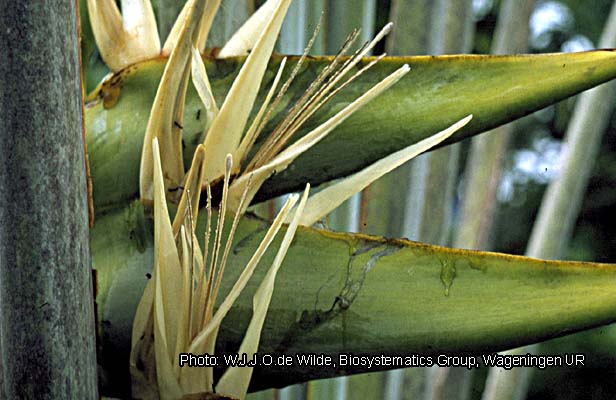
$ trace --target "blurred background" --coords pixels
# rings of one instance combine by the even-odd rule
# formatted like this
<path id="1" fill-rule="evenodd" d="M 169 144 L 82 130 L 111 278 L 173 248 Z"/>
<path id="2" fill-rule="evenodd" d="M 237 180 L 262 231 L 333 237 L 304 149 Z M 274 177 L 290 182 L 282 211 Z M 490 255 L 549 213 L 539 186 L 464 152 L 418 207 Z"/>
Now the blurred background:
<path id="1" fill-rule="evenodd" d="M 535 257 L 608 262 L 616 262 L 615 224 L 616 184 L 616 120 L 614 116 L 615 85 L 611 83 L 590 93 L 571 98 L 475 139 L 426 154 L 386 176 L 336 210 L 326 221 L 326 228 L 397 237 L 450 246 L 530 255 Z M 475 53 L 490 54 L 573 52 L 616 46 L 616 14 L 612 0 L 294 0 L 284 25 L 278 47 L 280 53 L 301 54 L 322 16 L 321 30 L 310 54 L 334 54 L 353 28 L 362 28 L 361 41 L 368 40 L 389 21 L 395 22 L 394 31 L 376 49 L 374 54 L 406 55 Z M 484 368 L 470 373 L 463 369 L 438 368 L 401 370 L 311 382 L 283 389 L 250 394 L 249 399 L 354 399 L 358 398 L 409 399 L 611 399 L 616 397 L 616 328 L 604 327 L 536 345 L 521 352 L 556 354 L 579 352 L 586 353 L 586 368 L 525 369 L 506 372 Z M 263 1 L 260 0 L 223 0 L 208 47 L 220 47 Z M 161 36 L 165 38 L 184 0 L 154 0 Z M 95 48 L 84 48 L 84 64 L 93 71 L 87 85 L 91 89 L 105 72 Z M 264 217 L 276 206 L 275 202 L 257 208 Z"/>

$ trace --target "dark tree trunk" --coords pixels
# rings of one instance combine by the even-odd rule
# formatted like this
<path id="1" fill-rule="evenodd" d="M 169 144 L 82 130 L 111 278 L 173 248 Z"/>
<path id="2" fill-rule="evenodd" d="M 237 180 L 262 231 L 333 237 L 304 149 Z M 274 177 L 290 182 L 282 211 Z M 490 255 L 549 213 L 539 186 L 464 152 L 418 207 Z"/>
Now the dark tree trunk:
<path id="1" fill-rule="evenodd" d="M 0 177 L 0 341 L 1 355 L 0 398 L 70 399 L 97 399 L 94 313 L 90 268 L 86 183 L 84 163 L 83 123 L 78 44 L 76 0 L 25 0 L 0 2 Z"/>

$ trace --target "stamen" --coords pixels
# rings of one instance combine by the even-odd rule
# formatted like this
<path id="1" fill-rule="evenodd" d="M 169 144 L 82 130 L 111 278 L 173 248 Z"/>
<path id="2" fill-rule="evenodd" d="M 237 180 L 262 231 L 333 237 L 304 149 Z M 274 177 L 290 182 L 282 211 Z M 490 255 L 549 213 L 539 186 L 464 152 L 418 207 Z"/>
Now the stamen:
<path id="1" fill-rule="evenodd" d="M 375 45 L 386 35 L 391 31 L 393 24 L 390 22 L 376 35 L 374 39 L 366 44 L 348 60 L 343 66 L 341 70 L 331 81 L 326 84 L 327 88 L 331 88 L 336 84 L 365 56 L 370 52 Z"/>
<path id="2" fill-rule="evenodd" d="M 304 50 L 300 58 L 293 69 L 291 74 L 277 95 L 275 99 L 257 130 L 258 131 L 254 134 L 255 140 L 259 136 L 265 127 L 275 109 L 297 75 L 303 63 L 311 49 L 315 41 L 323 20 L 323 13 L 310 40 Z M 255 160 L 259 160 L 262 156 L 258 152 L 246 169 L 247 171 L 254 169 Z M 262 148 L 268 148 L 268 142 L 274 134 L 272 134 L 266 141 Z M 298 102 L 302 101 L 303 96 L 302 96 Z"/>
<path id="3" fill-rule="evenodd" d="M 382 54 L 370 62 L 342 84 L 336 88 L 323 99 L 321 100 L 315 105 L 298 121 L 293 124 L 289 129 L 290 132 L 297 132 L 305 122 L 309 119 L 324 105 L 336 95 L 365 72 L 375 65 L 386 56 L 386 54 Z M 276 147 L 274 151 L 277 152 L 289 141 L 290 137 L 283 142 L 282 140 Z"/>
<path id="4" fill-rule="evenodd" d="M 263 183 L 276 171 L 281 171 L 287 168 L 290 163 L 325 137 L 336 127 L 356 111 L 393 85 L 407 73 L 410 69 L 407 64 L 400 68 L 378 83 L 342 110 L 322 124 L 298 140 L 280 153 L 269 162 L 261 167 L 254 170 L 253 180 L 256 182 L 250 190 L 248 196 L 248 204 L 250 203 Z M 243 175 L 236 179 L 230 189 L 230 208 L 234 210 L 238 209 L 239 190 L 243 190 L 247 176 Z"/>
<path id="5" fill-rule="evenodd" d="M 391 30 L 392 23 L 388 23 L 373 40 L 365 44 L 349 59 L 340 68 L 336 68 L 340 57 L 351 45 L 357 37 L 359 31 L 355 31 L 351 34 L 334 60 L 313 83 L 291 110 L 287 116 L 264 143 L 247 168 L 248 171 L 258 168 L 273 159 L 278 152 L 284 147 L 305 122 L 336 94 L 382 58 L 381 56 L 363 68 L 330 94 L 329 93 L 334 87 L 374 46 L 380 40 Z M 324 86 L 319 85 L 332 73 L 333 73 Z"/>
<path id="6" fill-rule="evenodd" d="M 195 271 L 195 254 L 194 247 L 195 249 L 194 234 L 195 226 L 193 218 L 192 204 L 190 194 L 190 189 L 186 190 L 188 207 L 187 208 L 186 223 L 188 224 L 190 235 L 189 245 L 190 257 L 190 268 L 186 269 L 187 275 L 184 281 L 188 282 L 188 288 L 186 289 L 188 293 L 188 331 L 185 333 L 190 336 L 193 329 L 192 324 L 193 322 L 191 316 L 192 316 L 193 300 L 195 289 L 194 281 Z M 182 230 L 184 241 L 187 241 L 186 235 L 186 231 L 182 225 Z"/>
<path id="7" fill-rule="evenodd" d="M 195 336 L 205 323 L 207 300 L 207 291 L 208 283 L 211 278 L 211 271 L 208 271 L 207 264 L 209 249 L 209 245 L 211 237 L 212 205 L 211 185 L 206 181 L 205 183 L 207 191 L 207 204 L 206 202 L 207 217 L 204 246 L 204 250 L 202 260 L 202 267 L 200 272 L 197 276 L 196 290 L 198 291 L 194 307 L 194 318 L 193 329 L 191 332 L 191 340 Z"/>
<path id="8" fill-rule="evenodd" d="M 201 183 L 203 179 L 204 171 L 205 153 L 205 149 L 203 145 L 199 145 L 196 150 L 185 183 L 185 189 L 180 199 L 177 212 L 173 224 L 173 232 L 176 236 L 180 230 L 180 226 L 184 223 L 187 212 L 187 207 L 191 204 L 199 204 L 201 193 Z M 190 210 L 192 220 L 196 220 L 198 217 L 198 207 Z M 190 233 L 194 233 L 194 229 L 192 229 Z"/>
<path id="9" fill-rule="evenodd" d="M 156 94 L 146 129 L 140 167 L 140 193 L 142 201 L 149 202 L 153 199 L 152 186 L 153 179 L 152 154 L 152 140 L 155 136 L 159 141 L 162 149 L 162 162 L 164 175 L 169 181 L 170 186 L 180 186 L 185 176 L 182 152 L 182 131 L 176 124 L 182 125 L 185 101 L 185 97 L 190 69 L 191 44 L 194 40 L 196 33 L 196 27 L 202 11 L 204 0 L 192 0 L 187 12 L 187 18 L 178 37 L 179 43 L 174 49 L 165 67 L 162 79 Z"/>
<path id="10" fill-rule="evenodd" d="M 324 92 L 328 91 L 344 68 L 351 62 L 352 58 L 348 59 L 341 67 L 339 65 L 341 58 L 347 53 L 349 49 L 355 42 L 361 30 L 356 28 L 347 38 L 332 62 L 328 65 L 309 87 L 304 96 L 296 103 L 297 109 L 293 109 L 289 114 L 289 117 L 280 124 L 280 130 L 275 138 L 272 142 L 277 142 L 289 131 L 289 127 L 308 109 L 312 106 L 316 99 L 320 98 Z M 277 153 L 268 148 L 268 156 L 262 157 L 267 161 Z M 354 57 L 358 54 L 359 50 L 352 56 Z M 322 84 L 327 79 L 326 85 Z M 288 139 L 283 141 L 286 143 Z"/>
<path id="11" fill-rule="evenodd" d="M 203 354 L 202 350 L 213 332 L 217 331 L 222 321 L 249 280 L 263 255 L 282 226 L 283 222 L 298 198 L 297 194 L 292 194 L 289 198 L 270 227 L 265 236 L 235 283 L 233 287 L 213 316 L 199 333 L 193 340 L 188 351 L 197 354 Z"/>
<path id="12" fill-rule="evenodd" d="M 304 49 L 302 55 L 296 64 L 289 78 L 285 82 L 279 93 L 278 93 L 263 122 L 259 127 L 258 132 L 256 135 L 257 137 L 265 126 L 268 121 L 271 114 L 275 109 L 278 104 L 294 80 L 313 46 L 319 31 L 321 27 L 324 15 L 322 14 L 310 40 L 307 45 Z"/>
<path id="13" fill-rule="evenodd" d="M 207 215 L 207 225 L 206 229 L 203 259 L 204 265 L 206 265 L 209 248 L 209 244 L 211 233 L 212 208 L 212 195 L 210 182 L 206 181 L 205 183 L 207 190 L 207 201 L 206 205 Z"/>
<path id="14" fill-rule="evenodd" d="M 236 153 L 237 157 L 241 162 L 237 164 L 239 169 L 241 163 L 243 163 L 258 136 L 257 128 L 261 126 L 262 122 L 267 122 L 263 120 L 263 116 L 268 107 L 270 101 L 274 94 L 286 64 L 287 59 L 285 56 L 280 65 L 271 87 L 256 117 L 241 142 Z"/>
<path id="15" fill-rule="evenodd" d="M 326 103 L 347 86 L 382 59 L 386 55 L 382 53 L 382 55 L 373 60 L 357 72 L 341 85 L 336 88 L 323 99 L 315 104 L 314 103 L 323 96 L 331 89 L 320 91 L 319 96 L 315 96 L 306 107 L 302 110 L 302 114 L 298 115 L 296 120 L 293 121 L 286 130 L 285 135 L 280 137 L 269 150 L 269 153 L 272 157 L 280 151 L 288 142 L 292 137 L 303 125 L 310 118 Z"/>
<path id="16" fill-rule="evenodd" d="M 240 212 L 236 212 L 229 235 L 227 236 L 226 243 L 220 267 L 220 271 L 218 275 L 216 284 L 214 288 L 213 294 L 213 298 L 216 299 L 218 292 L 224 273 L 228 256 L 238 223 L 239 223 L 240 216 L 244 214 Z M 251 184 L 252 176 L 250 175 L 244 191 L 240 201 L 240 206 L 239 210 L 242 210 L 246 200 L 248 191 Z"/>
<path id="17" fill-rule="evenodd" d="M 190 306 L 192 294 L 192 289 L 190 283 L 190 264 L 189 255 L 191 252 L 186 226 L 182 224 L 178 237 L 177 244 L 181 259 L 180 263 L 182 275 L 182 292 L 180 292 L 182 309 L 178 325 L 182 328 L 190 324 Z M 176 343 L 175 352 L 180 351 L 187 339 L 190 331 L 184 329 L 180 329 L 178 339 Z"/>
<path id="18" fill-rule="evenodd" d="M 215 235 L 215 243 L 210 264 L 210 271 L 207 290 L 206 300 L 207 304 L 206 309 L 206 318 L 203 319 L 205 323 L 213 313 L 214 304 L 216 299 L 212 296 L 213 292 L 213 287 L 214 281 L 218 281 L 219 269 L 222 267 L 218 265 L 218 260 L 224 228 L 224 223 L 227 206 L 227 201 L 230 177 L 231 170 L 233 163 L 231 154 L 227 154 L 225 165 L 225 172 L 224 176 L 222 200 L 219 206 L 219 212 L 217 225 Z"/>
<path id="19" fill-rule="evenodd" d="M 372 41 L 364 43 L 353 55 L 353 56 L 346 60 L 342 67 L 336 70 L 335 74 L 330 78 L 320 92 L 311 99 L 310 103 L 313 104 L 324 96 L 371 50 L 391 29 L 391 23 L 386 25 Z M 347 50 L 353 42 L 347 44 Z M 355 38 L 360 34 L 357 30 Z"/>

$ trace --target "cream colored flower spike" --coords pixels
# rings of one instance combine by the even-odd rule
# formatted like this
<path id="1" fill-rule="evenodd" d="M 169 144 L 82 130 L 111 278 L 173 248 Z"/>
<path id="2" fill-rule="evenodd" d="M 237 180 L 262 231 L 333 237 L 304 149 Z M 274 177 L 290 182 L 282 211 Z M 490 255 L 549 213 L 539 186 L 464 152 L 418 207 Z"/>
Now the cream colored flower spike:
<path id="1" fill-rule="evenodd" d="M 207 124 L 206 129 L 210 127 L 212 122 L 218 114 L 219 110 L 212 92 L 211 87 L 202 58 L 197 48 L 193 47 L 192 52 L 192 63 L 191 61 L 192 71 L 191 75 L 193 84 L 203 104 L 204 104 L 207 116 Z"/>
<path id="2" fill-rule="evenodd" d="M 194 354 L 213 353 L 215 341 L 221 323 L 242 291 L 245 287 L 251 277 L 261 258 L 282 226 L 283 222 L 297 200 L 297 195 L 291 195 L 270 227 L 250 260 L 244 268 L 232 288 L 218 308 L 215 314 L 204 321 L 203 328 L 194 338 L 187 351 Z M 194 393 L 205 390 L 196 386 L 205 384 L 202 382 L 212 383 L 211 369 L 197 368 L 184 368 L 180 370 L 180 381 L 182 385 L 187 393 Z M 211 301 L 216 300 L 212 297 Z"/>
<path id="3" fill-rule="evenodd" d="M 180 227 L 184 224 L 185 215 L 190 209 L 192 221 L 196 222 L 198 215 L 200 197 L 202 190 L 202 186 L 204 170 L 203 166 L 206 159 L 205 150 L 204 146 L 200 144 L 197 148 L 193 157 L 191 167 L 187 175 L 183 190 L 188 192 L 181 197 L 173 224 L 173 233 L 176 237 L 180 231 Z M 193 225 L 191 234 L 193 234 L 195 228 Z"/>
<path id="4" fill-rule="evenodd" d="M 115 72 L 137 62 L 157 57 L 160 53 L 160 45 L 155 16 L 149 0 L 122 0 L 122 16 L 114 0 L 87 0 L 89 16 L 94 36 L 102 58 L 111 71 Z"/>
<path id="5" fill-rule="evenodd" d="M 247 354 L 250 359 L 257 352 L 262 330 L 273 292 L 277 273 L 287 253 L 296 231 L 309 194 L 310 186 L 307 183 L 304 193 L 300 202 L 296 208 L 293 218 L 287 230 L 274 260 L 271 266 L 256 292 L 253 298 L 253 315 L 239 350 L 238 354 Z M 245 399 L 251 378 L 253 369 L 252 367 L 229 367 L 220 380 L 216 387 L 216 392 L 242 399 Z"/>
<path id="6" fill-rule="evenodd" d="M 196 37 L 197 27 L 203 11 L 205 0 L 192 1 L 180 35 L 178 44 L 172 53 L 167 63 L 153 104 L 145 134 L 140 169 L 140 194 L 142 202 L 149 203 L 153 200 L 153 172 L 152 139 L 156 137 L 162 150 L 161 154 L 163 174 L 166 180 L 166 187 L 176 188 L 183 184 L 184 176 L 184 168 L 182 154 L 182 129 L 185 97 L 190 69 L 192 43 Z"/>
<path id="7" fill-rule="evenodd" d="M 147 285 L 137 310 L 133 330 L 130 362 L 134 397 L 145 399 L 177 399 L 189 393 L 213 393 L 213 368 L 179 368 L 178 354 L 188 352 L 213 354 L 218 330 L 222 321 L 248 282 L 260 260 L 278 232 L 297 199 L 297 195 L 291 196 L 275 220 L 230 291 L 214 313 L 214 307 L 240 215 L 236 214 L 231 228 L 225 238 L 224 218 L 230 171 L 232 167 L 232 157 L 227 155 L 222 200 L 220 204 L 212 256 L 203 255 L 194 233 L 198 212 L 198 206 L 205 152 L 203 145 L 198 146 L 187 179 L 173 227 L 169 219 L 161 158 L 157 139 L 153 138 L 152 148 L 153 154 L 155 256 L 152 278 Z M 263 318 L 270 301 L 260 300 L 255 312 L 257 320 Z M 253 342 L 261 329 L 262 322 L 250 329 L 248 342 Z M 283 240 L 279 254 L 284 254 L 290 242 L 289 231 Z M 266 291 L 273 290 L 273 278 L 270 271 L 267 290 L 258 292 L 271 297 Z M 280 255 L 274 261 L 274 275 L 282 260 Z M 301 213 L 302 205 L 296 213 Z M 208 211 L 208 221 L 212 217 Z M 206 260 L 210 266 L 205 267 Z M 302 201 L 306 201 L 307 193 Z"/>
<path id="8" fill-rule="evenodd" d="M 161 162 L 157 140 L 153 138 L 154 167 L 154 181 L 155 201 L 154 206 L 155 240 L 154 267 L 153 278 L 155 283 L 154 306 L 154 345 L 156 357 L 156 367 L 159 390 L 162 398 L 174 398 L 181 393 L 179 385 L 173 378 L 172 370 L 177 356 L 175 352 L 177 340 L 183 327 L 179 326 L 182 310 L 182 269 L 166 204 L 165 188 L 163 183 Z"/>
<path id="9" fill-rule="evenodd" d="M 225 58 L 239 56 L 246 56 L 253 49 L 260 34 L 265 28 L 278 4 L 281 0 L 269 0 L 264 4 L 253 14 L 249 18 L 235 33 L 226 43 L 217 56 L 217 58 Z"/>
<path id="10" fill-rule="evenodd" d="M 247 58 L 233 84 L 223 104 L 217 117 L 213 122 L 204 141 L 206 147 L 212 156 L 206 166 L 206 177 L 210 182 L 214 182 L 222 176 L 224 171 L 224 158 L 226 154 L 235 154 L 238 147 L 251 111 L 253 107 L 265 71 L 291 0 L 279 0 L 278 5 L 271 16 L 265 28 L 261 34 L 253 50 Z"/>
<path id="11" fill-rule="evenodd" d="M 377 179 L 408 161 L 442 142 L 464 126 L 473 118 L 471 114 L 446 129 L 419 142 L 392 154 L 376 162 L 357 173 L 349 176 L 313 195 L 309 200 L 301 219 L 300 225 L 310 226 L 323 218 L 350 197 L 364 189 Z"/>
<path id="12" fill-rule="evenodd" d="M 196 354 L 202 354 L 209 337 L 217 332 L 222 321 L 237 299 L 251 277 L 260 260 L 282 226 L 288 214 L 296 203 L 298 196 L 294 194 L 288 197 L 287 201 L 277 216 L 272 223 L 265 236 L 235 283 L 233 287 L 218 308 L 216 312 L 205 328 L 194 339 L 189 348 L 189 352 Z"/>

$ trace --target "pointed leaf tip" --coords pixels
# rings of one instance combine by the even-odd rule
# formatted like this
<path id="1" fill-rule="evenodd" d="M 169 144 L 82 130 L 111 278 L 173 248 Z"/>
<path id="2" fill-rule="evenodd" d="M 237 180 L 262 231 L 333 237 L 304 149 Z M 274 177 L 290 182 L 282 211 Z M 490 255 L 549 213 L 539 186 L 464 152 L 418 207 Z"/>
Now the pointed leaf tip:
<path id="1" fill-rule="evenodd" d="M 419 142 L 392 154 L 376 162 L 360 171 L 337 182 L 314 195 L 309 200 L 300 223 L 306 226 L 310 226 L 323 218 L 350 197 L 364 189 L 377 179 L 445 140 L 467 124 L 472 118 L 471 114 L 446 129 Z"/>
<path id="2" fill-rule="evenodd" d="M 234 153 L 239 147 L 244 130 L 258 93 L 259 88 L 288 8 L 291 0 L 280 0 L 249 56 L 247 57 L 224 102 L 217 117 L 213 122 L 204 140 L 205 145 L 211 153 L 210 161 L 207 165 L 206 177 L 213 182 L 223 174 L 222 168 L 224 167 L 222 157 L 228 153 Z"/>

